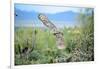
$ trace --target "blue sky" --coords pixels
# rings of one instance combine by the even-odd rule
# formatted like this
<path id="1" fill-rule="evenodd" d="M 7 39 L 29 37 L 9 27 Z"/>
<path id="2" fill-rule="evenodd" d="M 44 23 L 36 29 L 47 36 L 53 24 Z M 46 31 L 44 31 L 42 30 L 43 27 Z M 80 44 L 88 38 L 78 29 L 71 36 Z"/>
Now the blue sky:
<path id="1" fill-rule="evenodd" d="M 22 4 L 15 4 L 15 8 L 14 6 L 15 12 L 18 16 L 15 16 L 15 26 L 30 26 L 34 27 L 32 26 L 44 27 L 44 26 L 40 20 L 38 18 L 38 14 L 41 13 L 45 14 L 51 21 L 52 22 L 58 27 L 62 27 L 66 26 L 68 26 L 66 27 L 71 26 L 69 27 L 77 25 L 76 24 L 76 19 L 77 15 L 81 12 L 79 11 L 85 8 L 81 8 L 69 7 L 64 7 L 52 6 L 48 6 L 36 5 Z M 83 12 L 84 14 L 84 9 Z"/>

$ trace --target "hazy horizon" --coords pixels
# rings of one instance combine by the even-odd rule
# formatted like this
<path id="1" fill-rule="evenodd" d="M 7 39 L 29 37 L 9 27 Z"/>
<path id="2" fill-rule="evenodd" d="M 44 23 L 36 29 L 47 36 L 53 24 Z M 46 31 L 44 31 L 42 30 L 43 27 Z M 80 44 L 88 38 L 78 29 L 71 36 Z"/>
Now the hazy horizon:
<path id="1" fill-rule="evenodd" d="M 67 27 L 71 27 L 76 26 L 78 25 L 76 17 L 81 13 L 84 14 L 86 14 L 88 13 L 83 10 L 86 8 L 83 8 L 79 7 L 81 8 L 77 7 L 65 7 L 51 6 L 44 6 L 38 5 L 24 4 L 15 4 L 15 8 L 14 6 L 15 10 L 15 14 L 16 14 L 18 15 L 16 16 L 17 15 L 13 16 L 15 17 L 15 26 L 19 26 L 20 28 L 20 26 L 31 27 L 37 26 L 38 27 L 44 27 L 43 23 L 38 19 L 38 14 L 41 13 L 45 14 L 49 19 L 53 24 L 54 22 L 54 26 L 55 25 L 59 28 L 60 26 L 60 28 L 65 26 Z M 92 10 L 92 9 L 93 8 L 88 8 L 91 9 L 90 14 Z M 81 12 L 80 11 L 81 9 Z"/>

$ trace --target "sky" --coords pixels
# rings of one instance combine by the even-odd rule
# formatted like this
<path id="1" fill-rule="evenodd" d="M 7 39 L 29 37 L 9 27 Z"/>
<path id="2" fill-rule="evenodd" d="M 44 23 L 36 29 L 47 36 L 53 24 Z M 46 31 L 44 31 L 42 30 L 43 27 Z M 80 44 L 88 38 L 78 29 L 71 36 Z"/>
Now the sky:
<path id="1" fill-rule="evenodd" d="M 68 27 L 72 27 L 76 25 L 77 23 L 76 22 L 76 18 L 79 14 L 81 9 L 81 13 L 87 13 L 85 12 L 84 12 L 84 8 L 74 7 L 64 7 L 60 6 L 62 7 L 58 6 L 48 6 L 38 5 L 24 4 L 15 4 L 14 11 L 15 9 L 15 14 L 19 15 L 17 17 L 16 15 L 14 16 L 15 22 L 15 26 L 21 26 L 32 27 L 36 26 L 37 27 L 44 27 L 43 23 L 38 19 L 38 14 L 41 13 L 45 14 L 49 19 L 52 23 L 58 27 L 64 27 L 64 26 Z"/>

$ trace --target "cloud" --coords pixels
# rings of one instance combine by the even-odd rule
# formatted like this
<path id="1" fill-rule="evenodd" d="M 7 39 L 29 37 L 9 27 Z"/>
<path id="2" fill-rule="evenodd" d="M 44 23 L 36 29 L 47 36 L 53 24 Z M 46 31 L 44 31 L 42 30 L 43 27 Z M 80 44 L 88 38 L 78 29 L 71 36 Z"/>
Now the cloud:
<path id="1" fill-rule="evenodd" d="M 16 8 L 21 10 L 22 11 L 32 12 L 33 11 L 40 13 L 54 14 L 64 12 L 70 11 L 75 12 L 80 12 L 80 9 L 82 8 L 69 7 L 65 7 L 51 6 L 47 6 L 33 5 L 28 5 L 16 4 L 15 6 Z"/>

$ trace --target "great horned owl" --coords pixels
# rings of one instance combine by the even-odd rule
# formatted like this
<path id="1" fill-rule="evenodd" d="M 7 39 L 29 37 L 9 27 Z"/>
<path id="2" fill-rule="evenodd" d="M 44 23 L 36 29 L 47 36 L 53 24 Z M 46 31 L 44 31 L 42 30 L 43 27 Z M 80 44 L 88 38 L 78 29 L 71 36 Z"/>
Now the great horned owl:
<path id="1" fill-rule="evenodd" d="M 58 49 L 64 49 L 65 47 L 63 35 L 64 34 L 59 31 L 58 30 L 56 26 L 43 14 L 39 14 L 38 17 L 46 27 L 47 27 L 51 30 L 53 34 L 56 38 L 56 42 Z"/>

